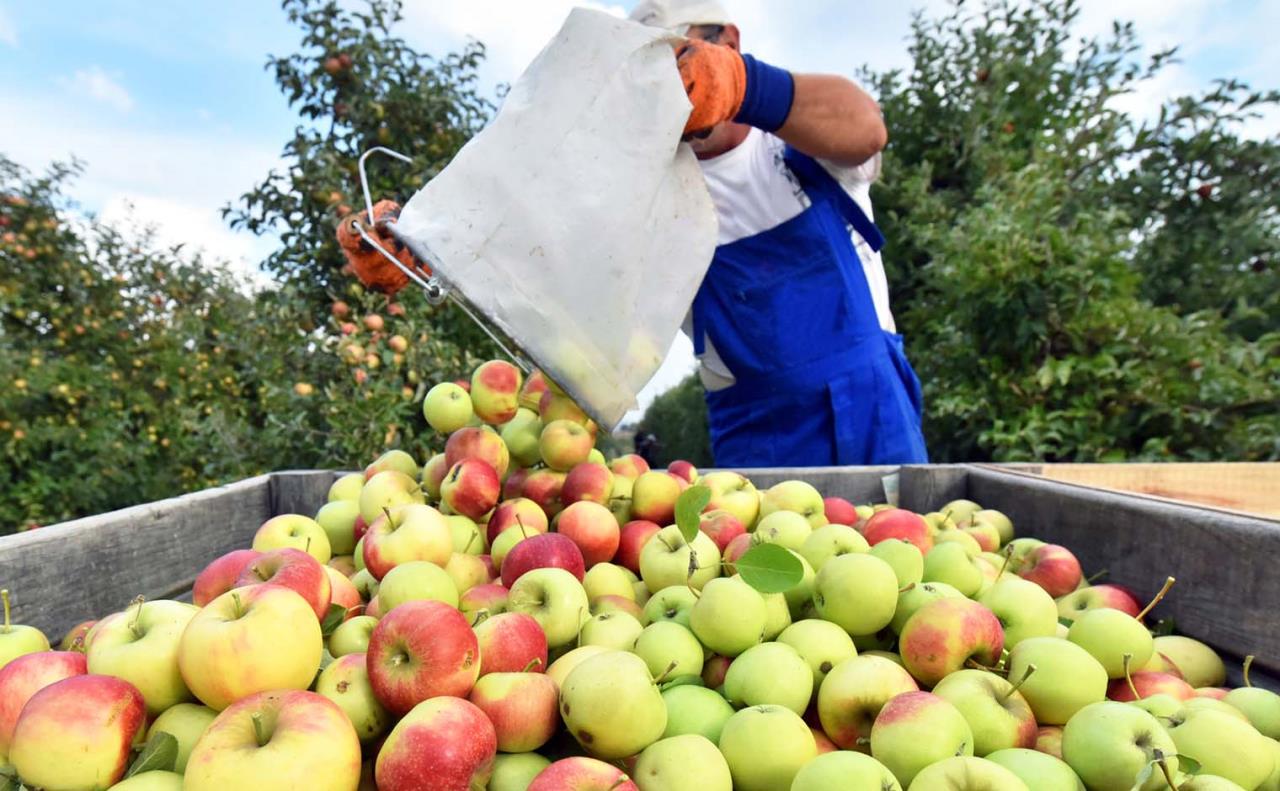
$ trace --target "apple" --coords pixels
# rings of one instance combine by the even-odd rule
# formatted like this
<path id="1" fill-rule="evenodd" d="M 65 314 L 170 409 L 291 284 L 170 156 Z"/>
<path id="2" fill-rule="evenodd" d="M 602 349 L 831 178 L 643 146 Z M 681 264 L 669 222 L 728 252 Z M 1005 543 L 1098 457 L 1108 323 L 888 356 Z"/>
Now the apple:
<path id="1" fill-rule="evenodd" d="M 460 595 L 459 606 L 460 611 L 474 623 L 477 617 L 498 614 L 506 611 L 509 592 L 503 585 L 495 583 L 479 585 L 464 592 Z"/>
<path id="2" fill-rule="evenodd" d="M 328 638 L 327 645 L 330 655 L 336 658 L 349 654 L 364 654 L 367 650 L 369 640 L 378 620 L 368 615 L 358 615 L 338 625 Z"/>
<path id="3" fill-rule="evenodd" d="M 348 473 L 337 478 L 331 485 L 327 493 L 326 502 L 333 502 L 343 500 L 357 501 L 365 481 L 363 473 Z"/>
<path id="4" fill-rule="evenodd" d="M 539 448 L 542 459 L 551 469 L 566 473 L 578 465 L 586 462 L 593 445 L 593 437 L 584 426 L 571 420 L 553 420 L 545 425 L 539 438 Z"/>
<path id="5" fill-rule="evenodd" d="M 985 756 L 988 761 L 998 764 L 1014 773 L 1030 788 L 1034 787 L 1039 791 L 1084 791 L 1084 785 L 1072 769 L 1061 759 L 1048 754 L 1031 749 L 1017 748 L 1007 748 L 989 754 Z"/>
<path id="6" fill-rule="evenodd" d="M 547 533 L 549 524 L 547 515 L 537 503 L 525 497 L 519 497 L 504 501 L 498 505 L 490 516 L 486 528 L 488 542 L 492 543 L 503 531 L 511 527 L 523 526 L 530 532 Z"/>
<path id="7" fill-rule="evenodd" d="M 389 470 L 377 474 L 366 482 L 361 492 L 359 502 L 360 516 L 369 527 L 389 509 L 394 509 L 398 506 L 424 503 L 424 493 L 415 478 L 398 471 Z M 323 534 L 323 529 L 317 527 Z"/>
<path id="8" fill-rule="evenodd" d="M 942 582 L 950 585 L 967 597 L 975 596 L 982 589 L 984 577 L 982 570 L 977 561 L 962 545 L 956 542 L 940 542 L 925 555 L 924 562 L 923 579 L 927 582 Z"/>
<path id="9" fill-rule="evenodd" d="M 743 534 L 731 540 L 722 553 L 722 567 L 725 574 L 731 575 L 736 574 L 736 561 L 756 544 L 755 534 Z"/>
<path id="10" fill-rule="evenodd" d="M 473 520 L 478 520 L 491 511 L 497 503 L 501 492 L 501 484 L 498 474 L 487 462 L 476 459 L 464 459 L 451 467 L 441 484 L 441 498 L 450 509 Z"/>
<path id="11" fill-rule="evenodd" d="M 530 473 L 522 489 L 522 496 L 533 501 L 543 509 L 545 517 L 549 519 L 559 513 L 563 506 L 560 497 L 564 482 L 567 477 L 566 473 L 550 469 L 538 469 Z"/>
<path id="12" fill-rule="evenodd" d="M 621 651 L 631 651 L 644 628 L 636 618 L 627 613 L 611 612 L 591 616 L 585 621 L 580 630 L 579 641 L 580 645 L 597 645 Z"/>
<path id="13" fill-rule="evenodd" d="M 622 770 L 608 763 L 585 756 L 576 756 L 556 761 L 538 774 L 524 791 L 638 791 L 638 788 Z"/>
<path id="14" fill-rule="evenodd" d="M 940 532 L 934 539 L 934 546 L 952 542 L 956 543 L 962 546 L 969 557 L 975 557 L 983 552 L 982 546 L 976 538 L 963 530 L 958 529 Z"/>
<path id="15" fill-rule="evenodd" d="M 368 743 L 380 738 L 388 729 L 392 721 L 391 715 L 377 699 L 368 675 L 366 654 L 354 653 L 337 658 L 321 672 L 316 682 L 316 692 L 336 704 L 348 718 L 361 742 Z"/>
<path id="16" fill-rule="evenodd" d="M 845 525 L 837 524 L 829 524 L 815 529 L 806 539 L 798 551 L 813 568 L 818 573 L 829 560 L 835 557 L 848 554 L 865 554 L 869 552 L 870 547 L 866 539 L 853 528 Z"/>
<path id="17" fill-rule="evenodd" d="M 590 599 L 591 615 L 613 612 L 623 612 L 632 616 L 643 625 L 648 625 L 648 619 L 645 617 L 643 607 L 632 599 L 619 595 L 609 594 Z"/>
<path id="18" fill-rule="evenodd" d="M 1159 754 L 1163 756 L 1171 775 L 1176 777 L 1179 762 L 1176 755 L 1179 751 L 1172 738 L 1152 715 L 1136 707 L 1104 700 L 1082 707 L 1067 723 L 1062 735 L 1062 757 L 1089 789 L 1139 789 L 1143 791 L 1155 791 L 1166 787 L 1167 781 L 1158 767 L 1140 786 L 1134 782 L 1140 774 Z"/>
<path id="19" fill-rule="evenodd" d="M 150 716 L 155 716 L 174 705 L 190 700 L 192 696 L 178 668 L 178 647 L 183 630 L 200 609 L 182 602 L 158 600 L 149 602 L 139 602 L 124 611 L 109 615 L 100 620 L 94 628 L 87 652 L 87 668 L 89 673 L 114 676 L 129 682 L 142 694 Z M 311 563 L 315 561 L 303 553 Z"/>
<path id="20" fill-rule="evenodd" d="M 537 620 L 525 613 L 498 613 L 484 618 L 473 626 L 481 657 L 480 676 L 484 677 L 490 673 L 526 671 L 541 672 L 547 668 L 548 656 L 547 638 Z"/>
<path id="21" fill-rule="evenodd" d="M 782 631 L 777 638 L 778 643 L 791 646 L 809 666 L 813 677 L 812 690 L 819 690 L 828 673 L 837 665 L 858 655 L 852 640 L 843 629 L 831 622 L 815 619 L 806 619 L 794 623 Z"/>
<path id="22" fill-rule="evenodd" d="M 927 554 L 933 547 L 933 542 L 928 525 L 920 515 L 905 509 L 891 508 L 872 515 L 863 528 L 862 532 L 868 543 L 873 546 L 887 538 L 897 538 L 914 544 L 922 554 Z"/>
<path id="23" fill-rule="evenodd" d="M 744 476 L 739 473 L 728 471 L 715 471 L 703 475 L 699 483 L 710 489 L 712 496 L 705 511 L 722 510 L 727 511 L 737 517 L 747 530 L 753 529 L 760 511 L 761 501 L 755 486 Z"/>
<path id="24" fill-rule="evenodd" d="M 520 408 L 512 419 L 500 427 L 500 436 L 508 448 L 511 460 L 521 468 L 534 466 L 541 461 L 539 446 L 542 424 L 536 412 L 525 408 Z"/>
<path id="25" fill-rule="evenodd" d="M 580 646 L 567 650 L 553 660 L 546 670 L 546 675 L 556 681 L 558 687 L 563 688 L 564 682 L 570 672 L 587 659 L 613 650 L 600 646 Z"/>
<path id="26" fill-rule="evenodd" d="M 486 562 L 487 557 L 454 552 L 444 569 L 455 585 L 455 589 L 460 593 L 478 585 L 487 584 L 491 578 L 491 564 Z"/>
<path id="27" fill-rule="evenodd" d="M 1159 694 L 1169 695 L 1179 700 L 1188 700 L 1196 696 L 1193 688 L 1180 678 L 1172 674 L 1155 672 L 1134 673 L 1128 678 L 1113 679 L 1107 689 L 1107 697 L 1112 700 L 1124 702 L 1138 700 Z"/>
<path id="28" fill-rule="evenodd" d="M 1030 706 L 1017 690 L 1024 678 L 1015 679 L 1013 683 L 992 673 L 974 669 L 963 669 L 946 676 L 933 689 L 933 693 L 951 702 L 967 720 L 974 735 L 974 754 L 983 757 L 998 750 L 1014 748 L 1033 748 L 1038 735 L 1038 726 Z"/>
<path id="29" fill-rule="evenodd" d="M 859 521 L 855 506 L 846 499 L 838 497 L 828 497 L 823 499 L 825 516 L 828 523 L 852 526 Z"/>
<path id="30" fill-rule="evenodd" d="M 903 627 L 899 643 L 901 655 L 906 669 L 923 685 L 931 687 L 972 661 L 987 667 L 994 667 L 999 660 L 1003 649 L 1004 637 L 999 621 L 991 611 L 981 604 L 968 599 L 944 597 L 927 603 L 917 609 Z"/>
<path id="31" fill-rule="evenodd" d="M 44 686 L 29 697 L 16 720 L 8 746 L 8 760 L 28 787 L 86 789 L 110 786 L 120 779 L 128 766 L 132 744 L 146 726 L 146 707 L 142 694 L 128 682 L 112 676 L 88 674 L 75 674 Z"/>
<path id="32" fill-rule="evenodd" d="M 657 591 L 644 606 L 645 617 L 651 623 L 671 621 L 686 627 L 690 626 L 690 611 L 699 597 L 685 585 L 673 585 Z"/>
<path id="33" fill-rule="evenodd" d="M 732 539 L 746 533 L 745 527 L 737 517 L 727 511 L 717 510 L 704 512 L 701 516 L 699 526 L 700 530 L 711 538 L 722 553 Z"/>
<path id="34" fill-rule="evenodd" d="M 656 591 L 675 585 L 687 585 L 699 590 L 720 574 L 720 554 L 714 542 L 705 534 L 699 531 L 691 543 L 687 542 L 677 526 L 671 524 L 652 536 L 645 544 L 640 553 L 640 575 L 649 590 Z"/>
<path id="35" fill-rule="evenodd" d="M 1063 726 L 1040 726 L 1034 750 L 1062 759 L 1061 745 Z"/>
<path id="36" fill-rule="evenodd" d="M 1012 570 L 1020 576 L 1040 585 L 1052 596 L 1056 598 L 1075 591 L 1083 578 L 1079 562 L 1071 552 L 1064 547 L 1052 544 L 1045 544 L 1035 548 L 1028 557 L 1015 565 L 1011 563 Z"/>
<path id="37" fill-rule="evenodd" d="M 803 766 L 795 777 L 789 791 L 902 791 L 902 787 L 889 769 L 869 755 L 847 751 L 836 751 L 820 755 Z"/>
<path id="38" fill-rule="evenodd" d="M 470 397 L 475 415 L 484 422 L 496 426 L 510 421 L 515 415 L 519 406 L 518 399 L 522 382 L 521 371 L 514 364 L 501 360 L 495 360 L 484 363 L 475 370 L 471 379 Z"/>
<path id="39" fill-rule="evenodd" d="M 331 569 L 349 581 L 352 576 L 359 570 L 355 564 L 355 559 L 353 554 L 335 555 L 325 564 L 326 568 Z"/>
<path id="40" fill-rule="evenodd" d="M 646 520 L 665 526 L 674 524 L 675 503 L 682 490 L 679 480 L 664 471 L 650 471 L 641 474 L 635 481 L 632 488 L 632 515 L 634 519 Z"/>
<path id="41" fill-rule="evenodd" d="M 74 651 L 82 654 L 86 651 L 85 640 L 88 633 L 97 622 L 93 620 L 82 622 L 70 628 L 57 647 L 57 650 L 64 651 Z"/>
<path id="42" fill-rule="evenodd" d="M 479 676 L 480 664 L 478 640 L 464 616 L 456 609 L 437 601 L 410 601 L 388 611 L 375 628 L 371 637 L 367 654 L 368 675 L 378 700 L 393 714 L 404 715 L 424 700 L 441 695 L 467 696 Z"/>
<path id="43" fill-rule="evenodd" d="M 966 756 L 954 756 L 934 763 L 921 770 L 916 776 L 919 780 L 912 783 L 919 788 L 960 789 L 992 789 L 996 791 L 1028 791 L 1029 787 L 1014 773 L 1002 766 L 978 757 Z"/>
<path id="44" fill-rule="evenodd" d="M 785 707 L 773 705 L 762 705 L 743 709 L 732 715 L 724 725 L 718 743 L 719 749 L 728 765 L 733 779 L 733 788 L 739 791 L 776 791 L 790 788 L 797 772 L 817 756 L 817 747 L 812 733 L 801 717 Z"/>
<path id="45" fill-rule="evenodd" d="M 609 466 L 614 475 L 634 480 L 644 473 L 650 471 L 649 463 L 642 457 L 636 454 L 626 454 L 610 461 Z"/>
<path id="46" fill-rule="evenodd" d="M 800 563 L 802 570 L 802 577 L 800 582 L 783 592 L 789 611 L 789 620 L 797 620 L 811 615 L 815 609 L 812 601 L 814 584 L 816 580 L 816 575 L 813 568 L 805 558 L 797 552 L 788 550 L 793 557 Z"/>
<path id="47" fill-rule="evenodd" d="M 897 577 L 892 567 L 881 559 L 865 554 L 847 554 L 831 558 L 817 573 L 814 583 L 813 599 L 818 615 L 825 620 L 833 621 L 851 635 L 870 635 L 887 626 L 892 620 L 897 601 L 898 591 Z"/>
<path id="48" fill-rule="evenodd" d="M 585 412 L 571 399 L 562 392 L 556 392 L 550 388 L 540 397 L 538 409 L 540 417 L 544 423 L 549 423 L 555 420 L 563 419 L 577 423 L 585 427 L 591 422 Z"/>
<path id="49" fill-rule="evenodd" d="M 537 412 L 542 395 L 548 390 L 548 382 L 543 373 L 536 369 L 525 379 L 518 396 L 518 401 L 521 407 Z"/>
<path id="50" fill-rule="evenodd" d="M 1251 686 L 1233 689 L 1222 698 L 1223 702 L 1240 713 L 1261 733 L 1268 738 L 1275 739 L 1280 736 L 1280 695 L 1270 690 Z"/>
<path id="51" fill-rule="evenodd" d="M 495 727 L 498 749 L 506 753 L 529 752 L 540 748 L 553 736 L 559 723 L 558 704 L 559 689 L 555 681 L 541 673 L 515 672 L 499 672 L 481 676 L 468 699 L 484 712 Z"/>
<path id="52" fill-rule="evenodd" d="M 360 569 L 351 579 L 352 584 L 366 603 L 376 596 L 380 583 L 367 569 Z"/>
<path id="53" fill-rule="evenodd" d="M 764 594 L 766 606 L 766 621 L 761 639 L 765 642 L 772 642 L 786 628 L 791 625 L 790 608 L 785 596 L 780 593 Z"/>
<path id="54" fill-rule="evenodd" d="M 409 561 L 393 567 L 382 580 L 378 592 L 378 597 L 387 613 L 408 601 L 437 601 L 457 609 L 459 602 L 459 593 L 456 585 L 445 569 L 428 561 Z"/>
<path id="55" fill-rule="evenodd" d="M 445 454 L 440 453 L 431 457 L 423 467 L 420 477 L 421 483 L 421 488 L 432 502 L 440 502 L 442 483 L 450 468 Z"/>
<path id="56" fill-rule="evenodd" d="M 1151 633 L 1134 617 L 1115 609 L 1104 608 L 1088 611 L 1075 620 L 1069 629 L 1067 639 L 1086 649 L 1104 668 L 1111 679 L 1124 678 L 1126 671 L 1124 656 L 1129 656 L 1128 669 L 1141 667 L 1149 661 L 1154 651 L 1154 643 Z"/>
<path id="57" fill-rule="evenodd" d="M 457 697 L 439 696 L 420 702 L 396 724 L 378 752 L 375 767 L 377 789 L 381 791 L 405 791 L 424 788 L 424 781 L 430 780 L 429 788 L 452 789 L 477 789 L 486 787 L 492 772 L 497 750 L 496 731 L 487 716 L 471 702 Z"/>
<path id="58" fill-rule="evenodd" d="M 1153 646 L 1155 651 L 1167 657 L 1177 668 L 1184 679 L 1193 687 L 1209 687 L 1222 686 L 1226 678 L 1226 672 L 1224 663 L 1214 650 L 1200 641 L 1187 637 L 1175 635 L 1155 637 Z"/>
<path id="59" fill-rule="evenodd" d="M 571 573 L 580 583 L 585 577 L 583 554 L 576 543 L 567 536 L 558 533 L 534 534 L 515 544 L 502 560 L 502 583 L 510 590 L 519 578 L 530 571 L 542 568 L 559 568 Z M 612 522 L 612 516 L 606 513 L 607 518 Z"/>
<path id="60" fill-rule="evenodd" d="M 281 548 L 263 552 L 244 567 L 235 583 L 236 588 L 261 584 L 274 584 L 293 590 L 305 599 L 318 620 L 323 620 L 328 613 L 332 597 L 332 583 L 322 564 L 306 552 L 293 548 Z"/>
<path id="61" fill-rule="evenodd" d="M 442 382 L 433 386 L 426 394 L 422 407 L 424 417 L 434 430 L 442 434 L 447 435 L 467 425 L 474 416 L 471 395 L 456 383 Z"/>
<path id="62" fill-rule="evenodd" d="M 567 507 L 581 501 L 593 502 L 602 506 L 607 505 L 614 490 L 613 474 L 604 464 L 581 463 L 569 470 L 560 493 L 562 504 Z"/>
<path id="63" fill-rule="evenodd" d="M 689 610 L 689 627 L 700 642 L 710 650 L 727 657 L 735 657 L 761 642 L 767 621 L 768 613 L 764 597 L 747 583 L 736 577 L 712 579 L 702 588 L 702 592 Z"/>
<path id="64" fill-rule="evenodd" d="M 1000 545 L 1006 544 L 1014 539 L 1014 527 L 1009 517 L 1000 511 L 993 509 L 981 509 L 971 515 L 970 520 L 971 524 L 987 524 L 996 528 Z"/>
<path id="65" fill-rule="evenodd" d="M 577 577 L 564 568 L 536 568 L 522 574 L 510 588 L 508 607 L 510 612 L 523 612 L 533 617 L 539 623 L 546 635 L 549 648 L 558 648 L 574 641 L 579 633 L 580 625 L 588 618 L 589 604 L 585 591 Z"/>
<path id="66" fill-rule="evenodd" d="M 402 506 L 374 519 L 363 539 L 363 556 L 366 567 L 375 578 L 380 580 L 396 565 L 416 560 L 425 560 L 442 567 L 446 565 L 453 551 L 452 535 L 444 516 L 437 510 L 427 505 L 413 504 Z"/>
<path id="67" fill-rule="evenodd" d="M 929 526 L 930 530 L 930 535 L 936 539 L 941 535 L 953 530 L 957 530 L 958 526 L 954 520 L 946 514 L 941 512 L 931 512 L 922 515 L 922 517 Z"/>
<path id="68" fill-rule="evenodd" d="M 88 673 L 86 659 L 84 653 L 65 651 L 45 651 L 22 655 L 12 660 L 0 670 L 0 768 L 7 764 L 6 758 L 16 724 L 23 707 L 32 696 L 45 687 L 67 678 Z"/>
<path id="69" fill-rule="evenodd" d="M 733 782 L 729 767 L 716 745 L 705 737 L 697 734 L 687 734 L 660 739 L 645 749 L 637 760 L 633 774 L 641 791 L 733 791 Z"/>
<path id="70" fill-rule="evenodd" d="M 689 684 L 672 687 L 661 693 L 668 713 L 667 724 L 662 738 L 688 734 L 698 734 L 714 742 L 718 741 L 724 725 L 733 714 L 735 709 L 718 693 L 705 687 Z"/>
<path id="71" fill-rule="evenodd" d="M 653 677 L 672 679 L 688 676 L 697 676 L 701 674 L 704 660 L 704 649 L 690 629 L 672 621 L 660 621 L 644 627 L 634 641 L 633 652 L 643 660 Z"/>
<path id="72" fill-rule="evenodd" d="M 602 596 L 618 596 L 634 602 L 635 595 L 633 585 L 636 578 L 630 571 L 621 566 L 606 562 L 594 564 L 585 574 L 583 580 L 584 588 L 593 607 Z"/>
<path id="73" fill-rule="evenodd" d="M 586 568 L 611 560 L 616 553 L 620 542 L 620 528 L 613 515 L 606 507 L 595 502 L 579 501 L 569 505 L 555 517 L 554 530 L 571 540 L 580 550 Z"/>
<path id="74" fill-rule="evenodd" d="M 364 475 L 366 482 L 378 473 L 388 470 L 393 470 L 401 472 L 411 477 L 417 477 L 420 471 L 418 465 L 411 455 L 402 450 L 394 449 L 385 452 L 365 468 Z"/>
<path id="75" fill-rule="evenodd" d="M 375 620 L 380 619 L 386 612 L 382 606 L 378 597 L 375 595 L 367 603 L 362 614 L 375 618 Z"/>
<path id="76" fill-rule="evenodd" d="M 1181 673 L 1178 669 L 1168 658 L 1157 652 L 1153 652 L 1147 663 L 1137 668 L 1135 672 L 1159 672 L 1171 674 L 1181 678 Z"/>
<path id="77" fill-rule="evenodd" d="M 1058 609 L 1053 599 L 1040 586 L 1016 576 L 1004 576 L 978 596 L 978 601 L 989 609 L 997 616 L 1004 631 L 1005 646 L 1008 650 L 1027 638 L 1055 636 L 1058 624 Z"/>
<path id="78" fill-rule="evenodd" d="M 927 766 L 953 756 L 971 756 L 973 752 L 973 735 L 970 727 L 959 710 L 947 700 L 932 693 L 917 691 L 900 694 L 887 701 L 876 718 L 871 730 L 870 743 L 872 756 L 883 763 L 905 787 L 910 785 L 917 774 Z"/>
<path id="79" fill-rule="evenodd" d="M 487 552 L 489 548 L 489 542 L 486 536 L 486 527 L 482 527 L 469 517 L 458 514 L 445 515 L 445 521 L 450 531 L 453 553 L 478 556 Z"/>
<path id="80" fill-rule="evenodd" d="M 665 703 L 643 660 L 633 654 L 620 651 L 609 651 L 584 660 L 565 677 L 561 692 L 560 712 L 567 728 L 581 746 L 596 757 L 615 760 L 637 753 L 660 738 L 666 727 L 667 717 Z"/>
<path id="81" fill-rule="evenodd" d="M 818 690 L 817 701 L 818 714 L 824 731 L 840 748 L 869 751 L 869 739 L 873 723 L 887 702 L 898 695 L 919 690 L 917 683 L 906 670 L 894 662 L 879 656 L 860 655 L 837 664 L 829 671 Z"/>
<path id="82" fill-rule="evenodd" d="M 198 607 L 202 607 L 214 599 L 236 586 L 237 580 L 247 565 L 262 554 L 254 549 L 242 549 L 229 552 L 219 557 L 207 565 L 197 576 L 193 584 L 192 601 Z"/>
<path id="83" fill-rule="evenodd" d="M 808 663 L 791 645 L 778 642 L 766 642 L 747 649 L 729 666 L 724 683 L 724 695 L 735 708 L 769 704 L 783 706 L 802 716 L 809 705 L 813 690 L 813 672 Z"/>
<path id="84" fill-rule="evenodd" d="M 699 478 L 699 474 L 697 468 L 691 463 L 685 460 L 675 460 L 670 463 L 667 468 L 667 472 L 672 475 L 683 480 L 691 485 L 696 484 Z"/>
<path id="85" fill-rule="evenodd" d="M 174 771 L 180 775 L 184 773 L 191 753 L 200 738 L 219 714 L 208 707 L 193 703 L 181 703 L 169 708 L 153 720 L 145 736 L 148 741 L 161 732 L 171 735 L 177 741 L 178 750 L 174 767 Z"/>
<path id="86" fill-rule="evenodd" d="M 193 616 L 180 637 L 177 659 L 182 678 L 197 698 L 214 710 L 221 711 L 237 700 L 267 690 L 305 689 L 310 686 L 319 667 L 324 646 L 319 623 L 310 604 L 292 589 L 272 584 L 261 584 L 232 590 L 216 598 Z"/>
<path id="87" fill-rule="evenodd" d="M 530 530 L 521 526 L 507 528 L 495 538 L 490 549 L 490 558 L 499 570 L 507 555 L 520 543 L 536 535 L 541 535 L 536 531 Z"/>
<path id="88" fill-rule="evenodd" d="M 877 557 L 889 564 L 895 572 L 898 581 L 899 589 L 922 582 L 924 562 L 924 557 L 915 545 L 907 541 L 899 539 L 886 539 L 871 547 L 869 553 L 872 557 Z"/>
<path id="89" fill-rule="evenodd" d="M 798 480 L 788 480 L 774 485 L 764 492 L 760 499 L 760 516 L 761 520 L 771 514 L 781 511 L 789 511 L 799 514 L 807 520 L 813 529 L 828 523 L 825 513 L 825 504 L 820 493 L 809 483 Z"/>
<path id="90" fill-rule="evenodd" d="M 284 514 L 270 519 L 259 528 L 253 539 L 252 548 L 260 552 L 265 552 L 275 549 L 292 548 L 304 551 L 311 555 L 321 564 L 328 561 L 332 554 L 327 534 L 321 526 L 310 518 L 299 514 Z"/>
<path id="91" fill-rule="evenodd" d="M 1008 665 L 1010 678 L 1023 678 L 1031 664 L 1038 669 L 1018 688 L 1031 707 L 1040 725 L 1065 725 L 1074 714 L 1088 705 L 1104 700 L 1107 692 L 1107 674 L 1101 664 L 1082 648 L 1064 639 L 1055 637 L 1036 637 L 1023 640 L 1011 650 Z"/>
<path id="92" fill-rule="evenodd" d="M 525 791 L 536 776 L 550 765 L 551 761 L 536 753 L 518 753 L 516 754 L 498 754 L 495 759 L 493 771 L 487 787 L 487 791 Z"/>
<path id="93" fill-rule="evenodd" d="M 759 542 L 777 544 L 794 551 L 799 550 L 814 530 L 804 515 L 790 511 L 776 511 L 760 518 L 754 533 Z"/>
<path id="94" fill-rule="evenodd" d="M 713 654 L 707 658 L 703 666 L 702 675 L 703 682 L 707 687 L 718 690 L 722 688 L 728 669 L 733 662 L 732 658 Z"/>
<path id="95" fill-rule="evenodd" d="M 963 499 L 959 499 L 948 502 L 939 510 L 958 524 L 962 524 L 971 521 L 973 515 L 979 511 L 983 510 L 979 504 L 971 500 Z"/>
<path id="96" fill-rule="evenodd" d="M 491 466 L 500 478 L 506 474 L 510 463 L 510 452 L 500 435 L 488 426 L 466 426 L 451 433 L 445 445 L 445 465 L 448 470 L 465 459 L 475 459 L 486 462 Z"/>

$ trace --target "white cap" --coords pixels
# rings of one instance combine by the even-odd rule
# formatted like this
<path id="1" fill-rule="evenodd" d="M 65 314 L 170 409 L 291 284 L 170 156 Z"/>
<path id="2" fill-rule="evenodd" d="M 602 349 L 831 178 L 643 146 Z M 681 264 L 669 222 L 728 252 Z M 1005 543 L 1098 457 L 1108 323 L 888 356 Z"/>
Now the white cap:
<path id="1" fill-rule="evenodd" d="M 732 23 L 727 11 L 721 3 L 716 0 L 641 0 L 629 15 L 629 19 L 647 25 L 666 29 L 680 35 L 685 35 L 691 27 L 698 25 L 727 25 Z"/>

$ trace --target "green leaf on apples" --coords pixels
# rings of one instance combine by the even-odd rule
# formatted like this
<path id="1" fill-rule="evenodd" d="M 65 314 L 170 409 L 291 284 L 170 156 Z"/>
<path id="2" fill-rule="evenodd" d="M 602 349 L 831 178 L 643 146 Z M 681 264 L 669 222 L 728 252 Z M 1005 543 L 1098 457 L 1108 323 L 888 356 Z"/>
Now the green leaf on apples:
<path id="1" fill-rule="evenodd" d="M 1176 756 L 1179 771 L 1192 775 L 1200 774 L 1202 771 L 1202 766 L 1197 760 L 1184 754 L 1178 753 Z"/>
<path id="2" fill-rule="evenodd" d="M 741 556 L 735 564 L 737 572 L 745 582 L 762 594 L 782 593 L 792 588 L 804 579 L 804 569 L 800 560 L 788 550 L 780 545 L 769 543 L 762 543 L 753 547 Z"/>
<path id="3" fill-rule="evenodd" d="M 328 613 L 321 622 L 322 635 L 327 637 L 333 633 L 336 629 L 345 619 L 347 609 L 338 604 L 330 604 Z"/>
<path id="4" fill-rule="evenodd" d="M 173 735 L 162 731 L 156 733 L 147 741 L 146 745 L 125 774 L 125 778 L 150 771 L 171 771 L 175 770 L 178 754 L 178 742 Z"/>
<path id="5" fill-rule="evenodd" d="M 1075 620 L 1070 618 L 1064 617 L 1059 617 L 1058 622 L 1060 625 L 1070 628 L 1073 624 Z"/>
<path id="6" fill-rule="evenodd" d="M 23 791 L 24 787 L 18 779 L 14 776 L 6 774 L 0 774 L 0 791 Z"/>
<path id="7" fill-rule="evenodd" d="M 684 490 L 679 496 L 675 505 L 675 515 L 676 523 L 686 542 L 691 543 L 697 536 L 700 524 L 700 515 L 711 499 L 711 491 L 707 486 L 695 485 Z"/>
<path id="8" fill-rule="evenodd" d="M 1167 636 L 1175 634 L 1176 630 L 1176 625 L 1173 618 L 1163 618 L 1156 622 L 1155 626 L 1150 630 L 1154 636 Z"/>
<path id="9" fill-rule="evenodd" d="M 693 686 L 706 686 L 700 675 L 692 674 L 688 675 L 683 675 L 668 679 L 659 684 L 659 691 L 665 691 L 675 687 L 692 685 Z"/>
<path id="10" fill-rule="evenodd" d="M 1139 791 L 1149 781 L 1155 770 L 1157 762 L 1151 761 L 1146 764 L 1138 774 L 1132 787 L 1131 791 Z"/>

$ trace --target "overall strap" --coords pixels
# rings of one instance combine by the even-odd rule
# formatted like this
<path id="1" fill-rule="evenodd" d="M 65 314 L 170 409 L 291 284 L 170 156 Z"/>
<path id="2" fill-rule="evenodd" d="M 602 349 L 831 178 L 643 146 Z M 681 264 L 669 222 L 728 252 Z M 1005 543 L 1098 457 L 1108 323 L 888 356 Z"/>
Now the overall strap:
<path id="1" fill-rule="evenodd" d="M 794 174 L 813 202 L 823 198 L 831 200 L 844 219 L 867 243 L 873 251 L 880 251 L 886 241 L 883 234 L 858 204 L 816 160 L 787 144 L 783 160 Z"/>

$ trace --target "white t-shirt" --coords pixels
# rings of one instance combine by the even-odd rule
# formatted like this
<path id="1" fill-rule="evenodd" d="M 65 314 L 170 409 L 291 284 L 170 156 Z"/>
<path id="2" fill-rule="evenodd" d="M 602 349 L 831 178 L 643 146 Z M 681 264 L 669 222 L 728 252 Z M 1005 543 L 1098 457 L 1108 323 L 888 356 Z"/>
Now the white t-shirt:
<path id="1" fill-rule="evenodd" d="M 809 199 L 784 161 L 785 142 L 773 135 L 752 127 L 742 144 L 718 156 L 699 161 L 719 219 L 719 246 L 771 229 L 796 216 L 809 206 Z M 850 231 L 864 270 L 881 328 L 891 332 L 897 331 L 890 309 L 887 282 L 880 254 L 872 250 L 856 231 Z M 860 166 L 849 168 L 818 160 L 871 218 L 870 185 L 880 176 L 881 158 L 878 154 Z M 704 354 L 700 356 L 700 372 L 705 386 L 712 391 L 732 385 L 734 378 L 707 337 Z M 683 329 L 692 337 L 692 320 L 687 318 Z"/>

